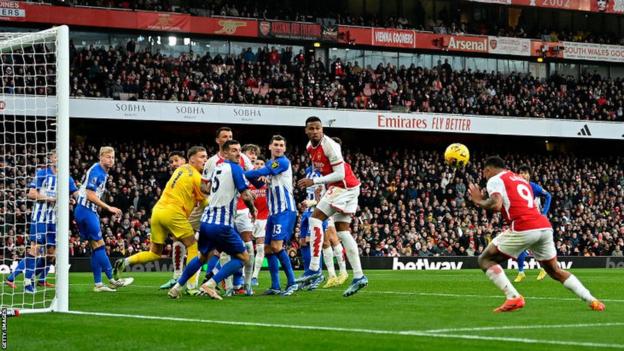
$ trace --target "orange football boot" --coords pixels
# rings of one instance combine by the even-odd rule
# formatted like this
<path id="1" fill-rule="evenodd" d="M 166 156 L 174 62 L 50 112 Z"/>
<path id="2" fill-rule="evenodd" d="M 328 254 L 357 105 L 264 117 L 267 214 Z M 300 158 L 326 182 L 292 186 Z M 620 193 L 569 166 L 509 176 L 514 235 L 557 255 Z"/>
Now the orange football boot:
<path id="1" fill-rule="evenodd" d="M 605 306 L 602 302 L 598 300 L 593 300 L 589 306 L 592 310 L 597 311 L 604 311 L 606 307 Z"/>
<path id="2" fill-rule="evenodd" d="M 525 301 L 522 295 L 519 296 L 515 298 L 509 299 L 508 299 L 499 307 L 494 310 L 494 312 L 509 312 L 517 310 L 525 306 Z"/>

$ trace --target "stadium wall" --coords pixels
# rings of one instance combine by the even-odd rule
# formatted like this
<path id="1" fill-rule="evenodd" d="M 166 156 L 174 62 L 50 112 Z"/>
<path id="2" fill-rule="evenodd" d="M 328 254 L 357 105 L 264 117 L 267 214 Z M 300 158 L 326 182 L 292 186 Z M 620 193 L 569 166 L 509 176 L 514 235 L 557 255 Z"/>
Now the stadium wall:
<path id="1" fill-rule="evenodd" d="M 148 101 L 127 101 L 96 99 L 70 99 L 71 117 L 78 118 L 125 120 L 248 124 L 252 125 L 303 126 L 306 118 L 312 115 L 319 116 L 327 127 L 354 129 L 409 131 L 472 134 L 507 135 L 524 136 L 624 140 L 624 123 L 616 122 L 503 117 L 433 113 L 404 113 L 389 111 L 351 110 L 309 108 L 301 107 L 277 107 L 271 106 Z M 27 97 L 12 95 L 0 95 L 0 110 L 9 115 L 30 106 L 47 106 L 44 97 Z"/>

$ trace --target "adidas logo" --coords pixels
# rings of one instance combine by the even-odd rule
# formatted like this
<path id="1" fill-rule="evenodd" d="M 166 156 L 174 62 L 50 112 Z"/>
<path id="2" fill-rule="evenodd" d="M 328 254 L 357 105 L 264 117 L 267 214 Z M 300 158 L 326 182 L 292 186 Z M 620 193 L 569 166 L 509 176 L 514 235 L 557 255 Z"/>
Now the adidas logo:
<path id="1" fill-rule="evenodd" d="M 582 129 L 577 133 L 577 135 L 582 136 L 590 136 L 592 135 L 589 128 L 587 124 L 586 123 Z"/>

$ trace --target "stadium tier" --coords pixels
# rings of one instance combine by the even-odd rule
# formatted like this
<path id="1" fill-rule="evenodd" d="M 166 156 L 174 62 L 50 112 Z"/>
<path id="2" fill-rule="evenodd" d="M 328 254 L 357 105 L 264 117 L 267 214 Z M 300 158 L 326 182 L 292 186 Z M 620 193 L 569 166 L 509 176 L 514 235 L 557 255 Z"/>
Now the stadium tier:
<path id="1" fill-rule="evenodd" d="M 399 350 L 533 350 L 622 349 L 624 344 L 622 284 L 624 253 L 624 0 L 148 0 L 132 1 L 47 0 L 41 1 L 0 1 L 0 287 L 1 349 L 176 349 Z"/>

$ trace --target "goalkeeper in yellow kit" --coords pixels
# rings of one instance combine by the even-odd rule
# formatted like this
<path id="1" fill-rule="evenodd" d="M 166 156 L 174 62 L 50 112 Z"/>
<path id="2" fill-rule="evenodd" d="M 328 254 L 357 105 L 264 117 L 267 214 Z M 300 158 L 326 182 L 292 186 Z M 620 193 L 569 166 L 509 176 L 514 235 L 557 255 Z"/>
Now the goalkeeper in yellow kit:
<path id="1" fill-rule="evenodd" d="M 187 153 L 188 164 L 183 165 L 176 169 L 167 183 L 160 198 L 152 210 L 151 221 L 151 239 L 150 250 L 141 252 L 126 258 L 117 260 L 114 265 L 113 276 L 116 277 L 130 265 L 155 261 L 161 258 L 165 241 L 170 234 L 183 243 L 187 250 L 187 263 L 198 255 L 198 251 L 193 228 L 189 219 L 190 214 L 196 206 L 205 207 L 207 203 L 207 198 L 201 189 L 202 183 L 201 174 L 207 159 L 207 153 L 205 148 L 200 146 L 192 146 Z M 197 273 L 186 286 L 190 289 L 195 289 L 197 284 Z"/>

